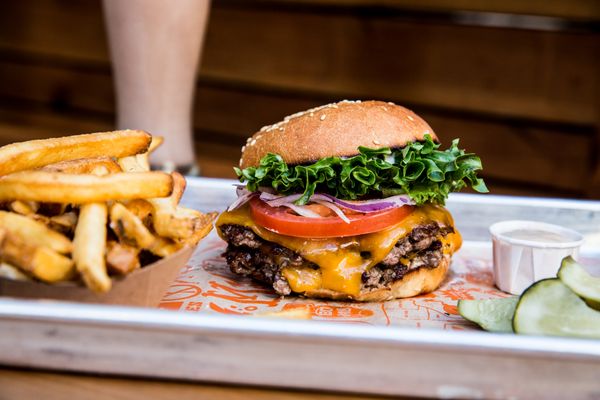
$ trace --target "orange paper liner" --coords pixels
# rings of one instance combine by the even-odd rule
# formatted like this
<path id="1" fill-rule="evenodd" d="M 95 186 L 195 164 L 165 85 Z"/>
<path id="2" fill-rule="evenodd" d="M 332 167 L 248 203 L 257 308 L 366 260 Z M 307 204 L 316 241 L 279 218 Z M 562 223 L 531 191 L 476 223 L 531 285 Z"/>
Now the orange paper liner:
<path id="1" fill-rule="evenodd" d="M 411 298 L 379 303 L 363 303 L 323 301 L 292 296 L 283 298 L 275 294 L 272 289 L 231 273 L 222 255 L 227 244 L 211 234 L 202 244 L 164 296 L 159 306 L 164 309 L 204 313 L 213 313 L 239 315 L 248 315 L 302 308 L 306 309 L 311 319 L 349 323 L 380 325 L 394 325 L 421 328 L 431 328 L 456 330 L 477 329 L 475 325 L 459 317 L 456 305 L 459 299 L 498 298 L 509 296 L 494 287 L 492 274 L 491 249 L 485 246 L 466 247 L 453 257 L 451 272 L 440 288 L 432 293 Z"/>

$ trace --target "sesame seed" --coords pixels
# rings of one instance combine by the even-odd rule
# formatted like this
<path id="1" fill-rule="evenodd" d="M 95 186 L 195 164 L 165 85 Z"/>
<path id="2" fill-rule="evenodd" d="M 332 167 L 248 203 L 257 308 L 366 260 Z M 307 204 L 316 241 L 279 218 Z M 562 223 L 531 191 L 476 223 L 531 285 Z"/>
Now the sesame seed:
<path id="1" fill-rule="evenodd" d="M 280 131 L 284 131 L 284 128 L 283 127 L 279 127 L 278 130 Z"/>
<path id="2" fill-rule="evenodd" d="M 378 140 L 373 140 L 373 144 L 378 145 L 379 145 L 382 143 Z"/>
<path id="3" fill-rule="evenodd" d="M 256 139 L 253 139 L 250 143 L 250 145 L 255 145 L 256 143 Z"/>
<path id="4" fill-rule="evenodd" d="M 359 100 L 343 100 L 336 103 L 332 103 L 316 107 L 292 114 L 287 116 L 283 118 L 283 120 L 272 125 L 268 125 L 261 128 L 260 132 L 270 132 L 277 129 L 281 131 L 285 130 L 282 129 L 288 122 L 296 118 L 301 117 L 308 115 L 311 117 L 315 116 L 315 114 L 322 110 L 330 108 L 336 109 L 339 108 L 339 105 L 346 104 L 357 104 L 362 102 Z M 327 117 L 325 115 L 321 115 L 319 120 L 323 120 Z"/>
<path id="5" fill-rule="evenodd" d="M 244 146 L 246 145 L 242 146 L 241 151 L 243 152 L 245 150 L 246 146 Z"/>
<path id="6" fill-rule="evenodd" d="M 412 116 L 408 115 L 407 118 L 412 121 L 414 121 L 414 118 Z"/>
<path id="7" fill-rule="evenodd" d="M 321 121 L 325 120 L 326 116 L 325 114 L 324 114 L 320 116 L 320 119 Z"/>
<path id="8" fill-rule="evenodd" d="M 393 102 L 389 102 L 386 104 L 393 105 L 395 104 Z"/>

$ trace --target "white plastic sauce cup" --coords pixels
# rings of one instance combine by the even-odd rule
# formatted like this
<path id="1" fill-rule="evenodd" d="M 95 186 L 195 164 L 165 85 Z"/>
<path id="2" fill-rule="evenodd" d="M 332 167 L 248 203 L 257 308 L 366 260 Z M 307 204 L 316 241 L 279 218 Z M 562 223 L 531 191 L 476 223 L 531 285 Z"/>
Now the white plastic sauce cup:
<path id="1" fill-rule="evenodd" d="M 532 221 L 514 220 L 500 222 L 492 225 L 490 229 L 493 245 L 493 267 L 496 286 L 501 290 L 518 296 L 531 284 L 542 279 L 556 277 L 562 259 L 567 256 L 577 257 L 580 247 L 583 242 L 583 236 L 576 231 L 552 224 Z M 554 242 L 539 240 L 532 240 L 512 237 L 505 235 L 518 230 L 531 230 L 547 232 L 551 234 L 560 235 L 565 241 Z"/>

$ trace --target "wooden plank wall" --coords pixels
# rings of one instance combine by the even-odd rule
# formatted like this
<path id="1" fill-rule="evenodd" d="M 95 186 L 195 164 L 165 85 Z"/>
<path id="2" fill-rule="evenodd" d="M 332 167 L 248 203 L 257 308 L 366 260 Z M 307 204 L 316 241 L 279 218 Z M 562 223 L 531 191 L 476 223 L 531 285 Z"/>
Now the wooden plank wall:
<path id="1" fill-rule="evenodd" d="M 377 98 L 407 105 L 427 119 L 445 143 L 460 135 L 463 145 L 483 156 L 486 176 L 494 192 L 588 198 L 600 198 L 600 143 L 599 124 L 600 84 L 600 37 L 595 29 L 552 31 L 479 27 L 452 23 L 452 2 L 433 0 L 411 3 L 407 1 L 394 2 L 338 1 L 258 1 L 254 2 L 214 0 L 199 78 L 194 122 L 202 167 L 209 176 L 233 176 L 230 167 L 238 158 L 239 147 L 252 132 L 295 111 L 343 98 Z M 0 6 L 0 141 L 4 143 L 20 139 L 110 129 L 114 119 L 114 99 L 100 1 L 29 0 L 20 2 L 3 2 Z M 547 15 L 567 17 L 561 21 L 597 21 L 600 17 L 592 1 L 547 2 Z M 506 12 L 506 2 L 490 2 L 504 5 L 496 11 Z M 464 7 L 476 3 L 464 0 Z"/>

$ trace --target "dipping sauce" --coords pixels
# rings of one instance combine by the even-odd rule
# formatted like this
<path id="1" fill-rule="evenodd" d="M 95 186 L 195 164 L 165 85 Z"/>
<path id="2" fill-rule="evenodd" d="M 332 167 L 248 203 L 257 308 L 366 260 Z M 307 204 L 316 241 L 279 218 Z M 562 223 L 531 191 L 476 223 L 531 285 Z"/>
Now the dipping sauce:
<path id="1" fill-rule="evenodd" d="M 534 282 L 542 279 L 555 277 L 564 257 L 569 256 L 577 257 L 579 248 L 583 241 L 583 237 L 580 233 L 564 227 L 536 221 L 513 220 L 495 223 L 490 228 L 493 246 L 493 262 L 494 280 L 499 289 L 512 294 L 519 295 Z"/>
<path id="2" fill-rule="evenodd" d="M 532 241 L 543 243 L 558 243 L 567 242 L 571 241 L 571 239 L 558 233 L 544 230 L 532 229 L 518 229 L 509 231 L 503 233 L 503 236 L 510 238 L 517 239 Z"/>

